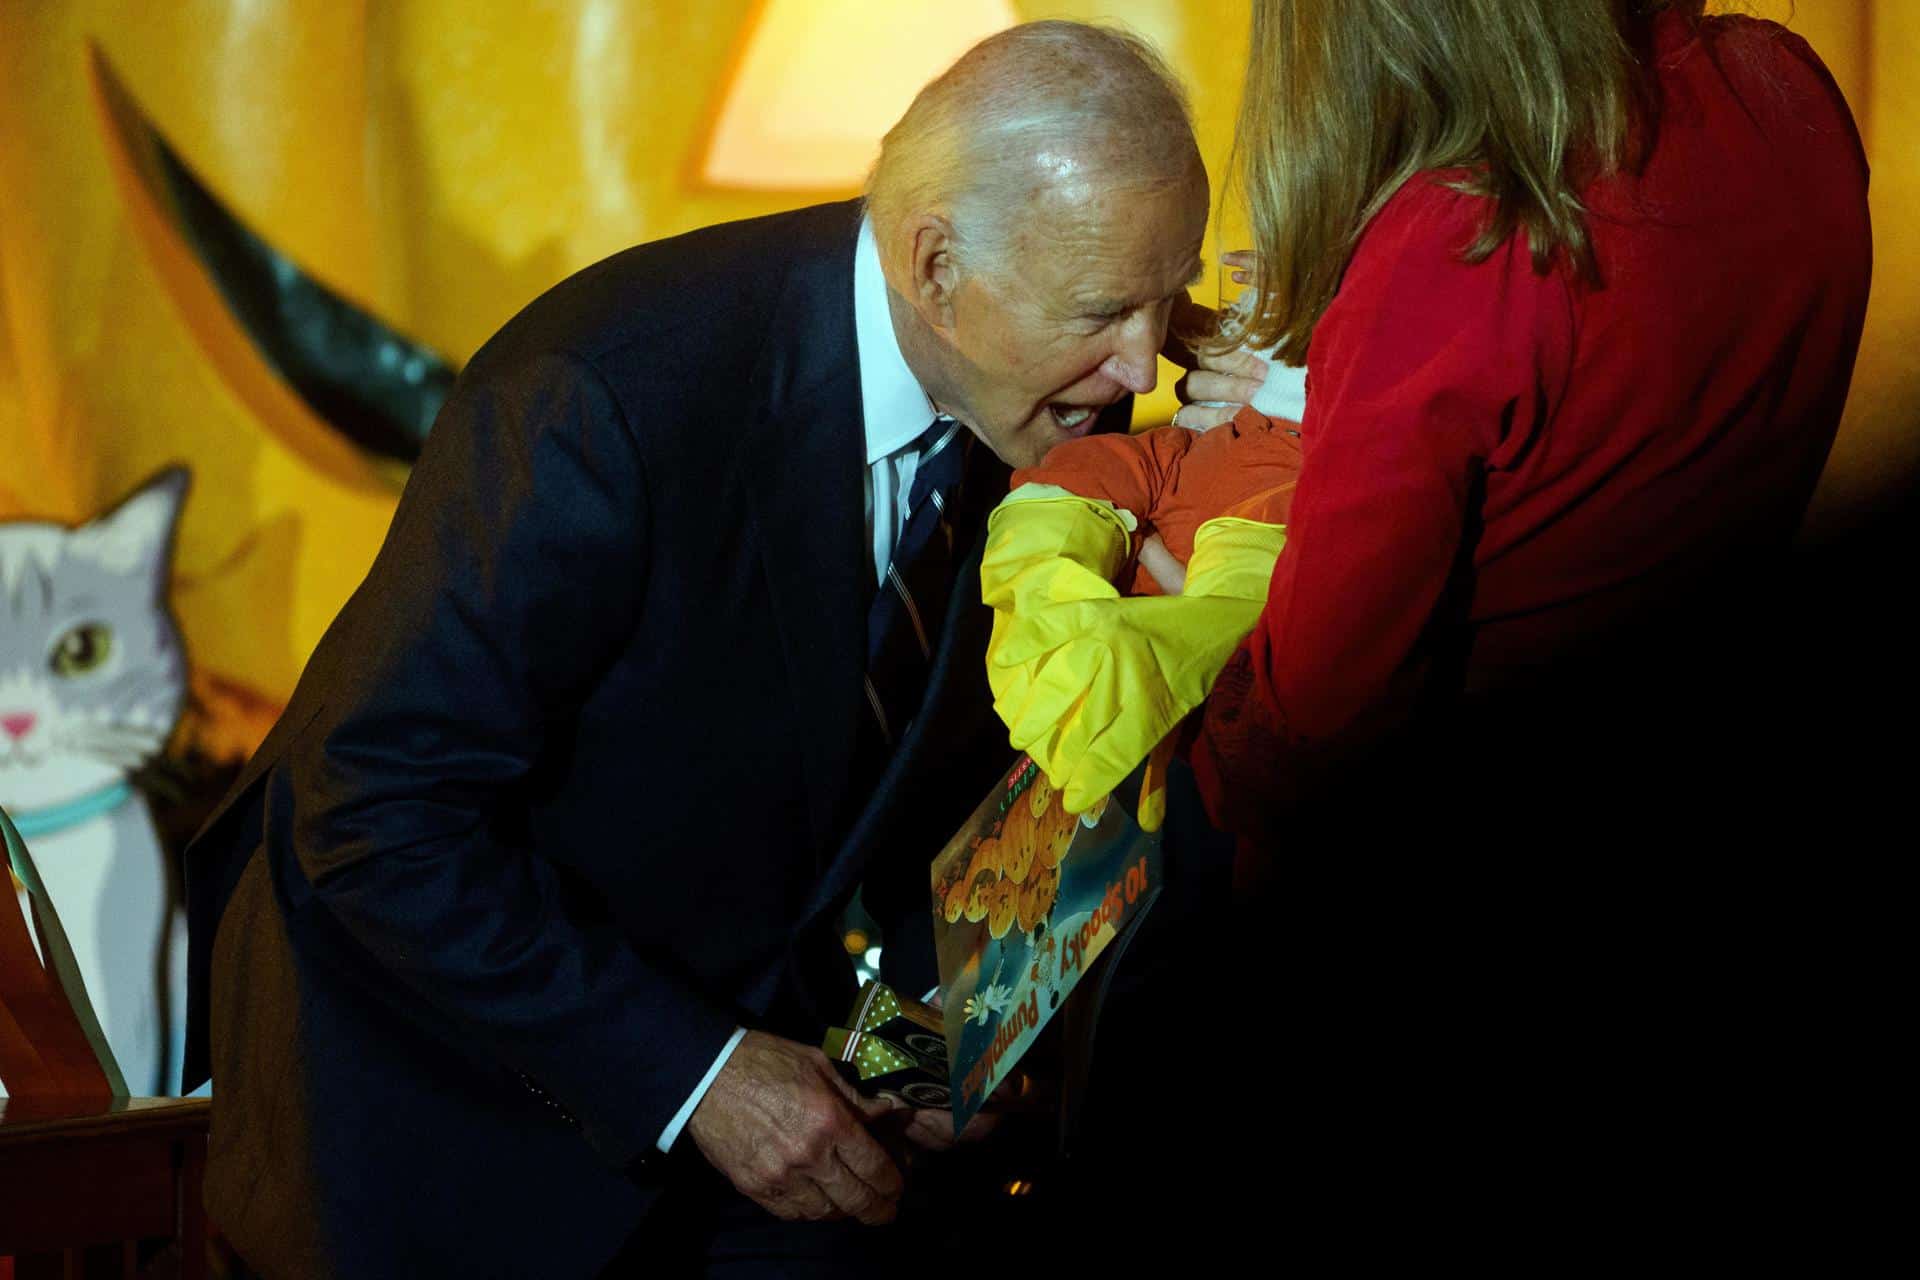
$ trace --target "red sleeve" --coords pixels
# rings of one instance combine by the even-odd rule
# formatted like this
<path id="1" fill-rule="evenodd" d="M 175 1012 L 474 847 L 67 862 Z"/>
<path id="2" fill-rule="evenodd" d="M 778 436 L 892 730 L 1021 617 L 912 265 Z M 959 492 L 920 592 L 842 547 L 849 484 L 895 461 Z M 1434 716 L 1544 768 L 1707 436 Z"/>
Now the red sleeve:
<path id="1" fill-rule="evenodd" d="M 1396 724 L 1431 670 L 1430 626 L 1455 597 L 1484 470 L 1523 449 L 1570 357 L 1571 304 L 1563 278 L 1536 276 L 1523 241 L 1511 241 L 1483 264 L 1467 265 L 1459 255 L 1478 230 L 1481 202 L 1419 177 L 1388 203 L 1365 234 L 1311 344 L 1302 467 L 1285 548 L 1276 566 L 1265 613 L 1215 689 L 1192 758 L 1216 824 L 1259 839 L 1312 773 Z"/>

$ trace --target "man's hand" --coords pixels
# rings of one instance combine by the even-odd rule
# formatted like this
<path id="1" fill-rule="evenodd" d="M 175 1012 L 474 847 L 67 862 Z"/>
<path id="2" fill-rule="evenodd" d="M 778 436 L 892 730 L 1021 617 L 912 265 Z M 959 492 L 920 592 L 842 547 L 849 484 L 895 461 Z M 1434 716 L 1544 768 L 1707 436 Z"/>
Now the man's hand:
<path id="1" fill-rule="evenodd" d="M 709 1162 L 741 1192 L 779 1218 L 813 1220 L 851 1216 L 871 1225 L 893 1220 L 904 1185 L 900 1170 L 867 1128 L 867 1123 L 898 1108 L 887 1100 L 862 1098 L 838 1074 L 820 1050 L 764 1033 L 749 1031 L 740 1041 L 687 1123 L 687 1130 Z"/>

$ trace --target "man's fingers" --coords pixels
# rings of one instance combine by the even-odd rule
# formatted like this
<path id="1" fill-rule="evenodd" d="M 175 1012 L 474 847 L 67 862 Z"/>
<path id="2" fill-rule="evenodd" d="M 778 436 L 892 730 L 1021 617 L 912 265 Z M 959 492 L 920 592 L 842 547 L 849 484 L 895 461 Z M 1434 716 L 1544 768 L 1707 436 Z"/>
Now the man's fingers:
<path id="1" fill-rule="evenodd" d="M 870 1225 L 889 1220 L 888 1207 L 873 1189 L 859 1179 L 841 1162 L 829 1154 L 826 1164 L 812 1175 L 817 1188 L 833 1206 L 838 1215 L 850 1216 Z"/>
<path id="2" fill-rule="evenodd" d="M 802 1177 L 793 1179 L 772 1191 L 750 1197 L 777 1217 L 791 1221 L 821 1221 L 847 1216 L 815 1181 Z"/>
<path id="3" fill-rule="evenodd" d="M 832 1065 L 825 1055 L 820 1054 L 817 1065 L 819 1072 L 841 1099 L 868 1121 L 879 1119 L 901 1109 L 903 1105 L 890 1097 L 880 1096 L 869 1097 L 858 1092 Z"/>
<path id="4" fill-rule="evenodd" d="M 836 1142 L 834 1154 L 860 1181 L 888 1200 L 896 1200 L 904 1189 L 904 1179 L 898 1167 L 877 1140 L 863 1128 L 856 1128 Z"/>
<path id="5" fill-rule="evenodd" d="M 864 1119 L 870 1122 L 880 1120 L 904 1110 L 910 1109 L 905 1104 L 889 1096 L 868 1097 L 856 1095 L 855 1104 Z"/>
<path id="6" fill-rule="evenodd" d="M 860 1209 L 843 1197 L 836 1170 L 842 1165 L 865 1187 L 890 1203 L 898 1199 L 905 1182 L 897 1166 L 861 1121 L 854 1123 L 836 1137 L 833 1150 L 827 1156 L 833 1167 L 822 1167 L 815 1176 L 837 1205 L 867 1221 L 862 1212 L 869 1212 L 862 1198 Z M 861 1096 L 821 1054 L 817 1062 L 822 1075 L 862 1122 L 868 1123 L 902 1110 L 901 1104 L 891 1098 Z M 892 1207 L 886 1208 L 884 1221 L 892 1217 Z"/>
<path id="7" fill-rule="evenodd" d="M 687 1132 L 709 1162 L 747 1196 L 776 1216 L 790 1220 L 835 1218 L 855 1214 L 865 1221 L 887 1221 L 904 1185 L 899 1171 L 868 1131 L 869 1115 L 893 1110 L 892 1103 L 861 1098 L 818 1049 L 759 1032 L 745 1034 L 688 1120 Z"/>
<path id="8" fill-rule="evenodd" d="M 831 1166 L 816 1177 L 820 1188 L 839 1210 L 867 1225 L 879 1225 L 893 1220 L 898 1210 L 898 1193 L 889 1196 L 862 1179 L 836 1154 L 831 1158 Z"/>

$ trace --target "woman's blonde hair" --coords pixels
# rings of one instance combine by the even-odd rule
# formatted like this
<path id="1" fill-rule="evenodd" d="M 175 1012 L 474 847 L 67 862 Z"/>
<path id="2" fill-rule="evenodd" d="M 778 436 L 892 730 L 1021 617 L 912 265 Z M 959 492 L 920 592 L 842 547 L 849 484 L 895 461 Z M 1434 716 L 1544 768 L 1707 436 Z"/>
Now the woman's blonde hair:
<path id="1" fill-rule="evenodd" d="M 1622 165 L 1648 105 L 1640 65 L 1652 12 L 1672 7 L 1698 18 L 1705 0 L 1255 0 L 1251 45 L 1233 166 L 1260 254 L 1256 277 L 1261 304 L 1245 335 L 1292 363 L 1303 363 L 1313 330 L 1335 294 L 1354 246 L 1365 225 L 1408 179 L 1425 170 L 1464 169 L 1460 189 L 1489 198 L 1486 220 L 1477 238 L 1461 248 L 1466 261 L 1482 261 L 1517 231 L 1525 233 L 1537 271 L 1565 268 L 1590 276 L 1595 268 L 1579 189 Z"/>

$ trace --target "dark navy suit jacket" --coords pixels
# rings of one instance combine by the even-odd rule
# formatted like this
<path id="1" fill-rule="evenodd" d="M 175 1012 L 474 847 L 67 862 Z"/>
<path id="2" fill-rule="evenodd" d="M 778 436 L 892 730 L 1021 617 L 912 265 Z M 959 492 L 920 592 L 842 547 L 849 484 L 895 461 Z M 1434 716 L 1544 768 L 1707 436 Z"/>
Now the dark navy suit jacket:
<path id="1" fill-rule="evenodd" d="M 283 719 L 188 854 L 194 973 L 188 1084 L 212 1068 L 215 1104 L 207 1206 L 242 1251 L 277 1275 L 591 1274 L 635 1226 L 658 1187 L 637 1167 L 738 1023 L 815 1041 L 852 995 L 833 920 L 862 878 L 908 984 L 931 981 L 926 865 L 1009 761 L 981 661 L 991 614 L 978 602 L 977 544 L 957 583 L 926 703 L 877 787 L 851 779 L 871 582 L 863 525 L 864 442 L 851 296 L 858 205 L 838 204 L 712 228 L 630 250 L 573 276 L 528 307 L 474 357 L 432 432 L 373 568 L 318 647 Z"/>

